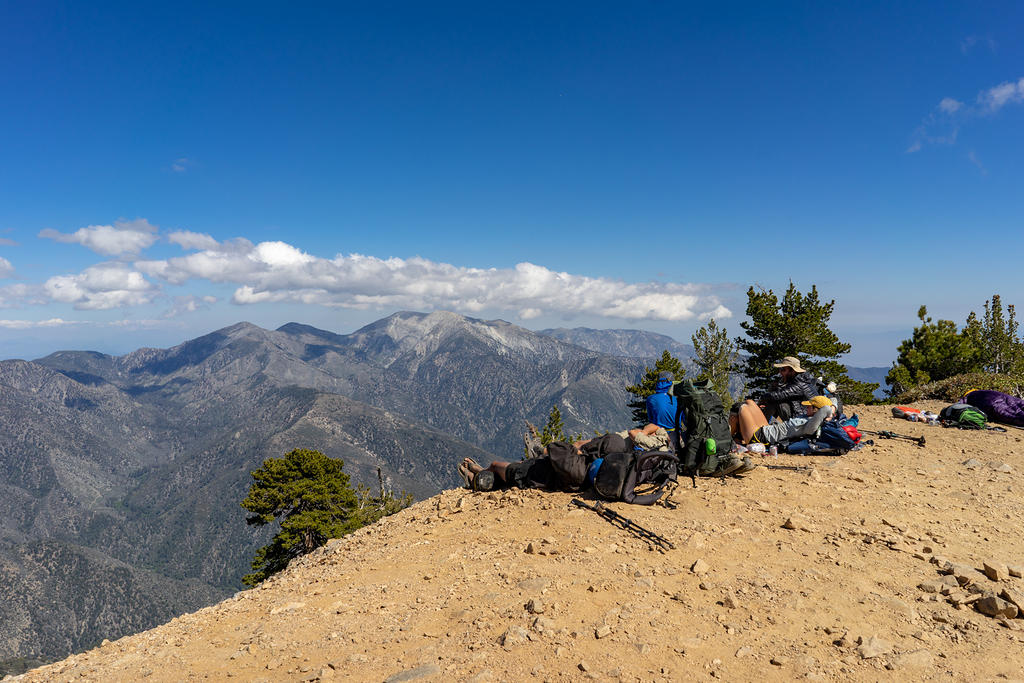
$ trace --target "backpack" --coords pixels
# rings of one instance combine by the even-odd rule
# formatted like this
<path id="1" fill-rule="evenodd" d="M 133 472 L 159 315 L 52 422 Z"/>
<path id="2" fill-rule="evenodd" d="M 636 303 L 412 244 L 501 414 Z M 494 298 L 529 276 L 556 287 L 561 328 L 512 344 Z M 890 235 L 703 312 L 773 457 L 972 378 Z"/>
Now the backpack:
<path id="1" fill-rule="evenodd" d="M 986 429 L 987 417 L 982 411 L 975 407 L 964 403 L 955 403 L 941 410 L 939 414 L 939 420 L 946 426 L 953 426 L 962 429 Z"/>
<path id="2" fill-rule="evenodd" d="M 685 426 L 685 443 L 680 443 L 677 452 L 679 456 L 678 472 L 686 476 L 709 475 L 717 470 L 719 463 L 719 455 L 726 457 L 732 447 L 732 438 L 728 418 L 719 395 L 708 388 L 708 382 L 696 382 L 685 380 L 673 384 L 671 392 L 678 400 L 676 423 L 677 433 Z"/>
<path id="3" fill-rule="evenodd" d="M 594 479 L 593 488 L 598 495 L 606 499 L 641 505 L 651 505 L 661 498 L 668 483 L 676 480 L 677 456 L 666 451 L 627 452 L 606 454 Z"/>
<path id="4" fill-rule="evenodd" d="M 861 437 L 860 432 L 852 425 L 842 426 L 834 421 L 829 421 L 822 424 L 819 435 L 813 439 L 806 439 L 789 443 L 786 447 L 786 452 L 791 454 L 812 455 L 843 455 L 856 447 Z"/>

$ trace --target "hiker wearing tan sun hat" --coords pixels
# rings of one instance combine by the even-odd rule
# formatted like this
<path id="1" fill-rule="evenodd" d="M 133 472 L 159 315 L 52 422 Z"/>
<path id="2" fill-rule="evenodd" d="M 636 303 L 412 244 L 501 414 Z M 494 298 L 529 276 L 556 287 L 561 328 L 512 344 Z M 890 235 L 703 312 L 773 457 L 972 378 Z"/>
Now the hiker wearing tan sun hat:
<path id="1" fill-rule="evenodd" d="M 777 417 L 783 421 L 795 416 L 803 416 L 805 410 L 801 403 L 815 397 L 819 393 L 815 378 L 801 367 L 800 358 L 793 356 L 787 356 L 772 365 L 779 370 L 779 375 L 772 388 L 763 394 L 758 402 L 767 418 Z"/>

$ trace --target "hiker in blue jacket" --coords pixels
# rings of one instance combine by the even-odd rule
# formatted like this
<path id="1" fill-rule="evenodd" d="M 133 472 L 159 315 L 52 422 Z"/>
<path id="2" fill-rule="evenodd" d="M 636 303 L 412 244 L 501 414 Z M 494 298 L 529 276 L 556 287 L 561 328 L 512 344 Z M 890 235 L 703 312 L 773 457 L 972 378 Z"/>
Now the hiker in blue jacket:
<path id="1" fill-rule="evenodd" d="M 657 378 L 654 393 L 646 398 L 646 409 L 648 424 L 642 428 L 634 429 L 629 431 L 629 435 L 636 443 L 645 443 L 648 439 L 659 440 L 659 437 L 664 437 L 665 443 L 674 446 L 678 444 L 678 438 L 675 421 L 677 412 L 677 399 L 669 393 L 671 387 L 673 383 L 673 376 L 671 372 L 661 371 Z M 654 448 L 658 446 L 648 446 L 648 448 Z M 681 426 L 685 429 L 685 423 Z"/>

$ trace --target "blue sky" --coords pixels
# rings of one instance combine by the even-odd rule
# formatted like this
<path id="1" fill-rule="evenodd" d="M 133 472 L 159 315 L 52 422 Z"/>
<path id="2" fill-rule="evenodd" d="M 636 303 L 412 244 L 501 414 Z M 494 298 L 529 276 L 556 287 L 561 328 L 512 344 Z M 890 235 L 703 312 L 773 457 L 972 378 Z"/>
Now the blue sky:
<path id="1" fill-rule="evenodd" d="M 243 319 L 271 328 L 293 320 L 344 333 L 397 310 L 447 309 L 539 328 L 553 326 L 632 327 L 667 333 L 683 341 L 711 315 L 737 334 L 751 284 L 782 292 L 790 282 L 836 300 L 833 328 L 854 347 L 847 360 L 856 365 L 887 365 L 914 325 L 918 305 L 959 323 L 994 293 L 1021 304 L 1024 184 L 1024 6 L 1019 3 L 331 3 L 316 7 L 277 3 L 1 3 L 0 12 L 0 357 L 36 357 L 63 347 L 122 353 L 142 345 L 167 346 Z"/>

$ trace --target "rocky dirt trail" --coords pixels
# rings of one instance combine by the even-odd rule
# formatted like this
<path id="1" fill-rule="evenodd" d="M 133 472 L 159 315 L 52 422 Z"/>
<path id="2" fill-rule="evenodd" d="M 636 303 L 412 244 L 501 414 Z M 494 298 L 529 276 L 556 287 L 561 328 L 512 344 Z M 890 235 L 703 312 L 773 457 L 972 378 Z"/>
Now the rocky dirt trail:
<path id="1" fill-rule="evenodd" d="M 210 607 L 12 679 L 22 681 L 356 680 L 360 681 L 659 680 L 891 680 L 1020 680 L 1024 675 L 1024 619 L 1013 616 L 1024 603 L 1024 501 L 1024 430 L 971 432 L 894 420 L 885 406 L 859 408 L 863 428 L 927 436 L 926 448 L 901 440 L 883 440 L 840 458 L 780 456 L 742 479 L 683 482 L 671 497 L 675 508 L 610 507 L 675 542 L 676 549 L 660 553 L 592 512 L 571 506 L 572 495 L 529 491 L 482 494 L 450 490 L 326 546 L 260 587 Z"/>

